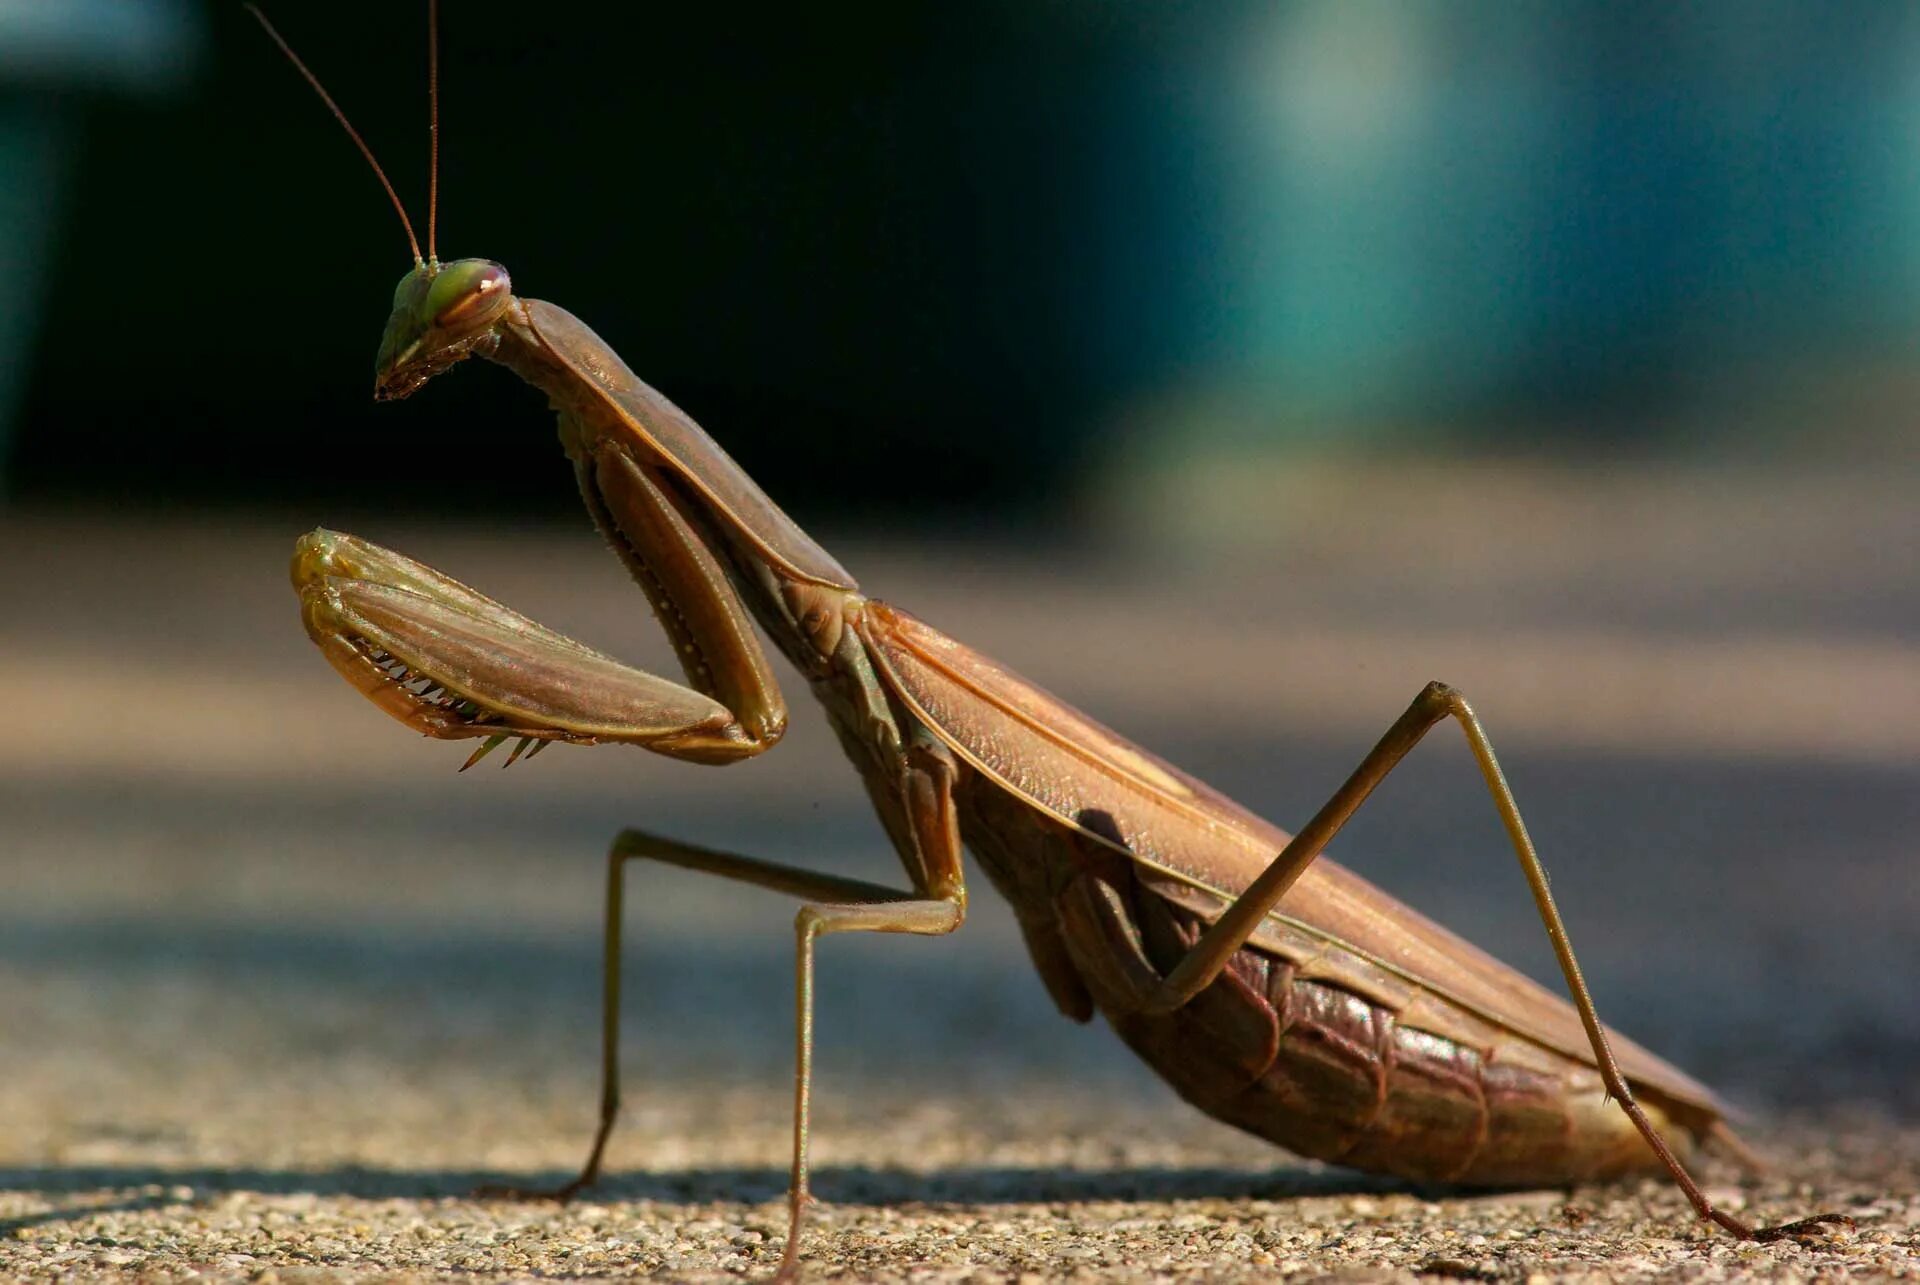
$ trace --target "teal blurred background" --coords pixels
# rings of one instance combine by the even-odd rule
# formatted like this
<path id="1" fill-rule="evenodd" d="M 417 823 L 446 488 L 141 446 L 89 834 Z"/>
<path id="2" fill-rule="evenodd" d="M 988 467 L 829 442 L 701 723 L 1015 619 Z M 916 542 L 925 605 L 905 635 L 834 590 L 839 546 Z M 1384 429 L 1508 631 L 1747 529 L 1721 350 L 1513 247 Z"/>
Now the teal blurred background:
<path id="1" fill-rule="evenodd" d="M 1107 497 L 1151 490 L 1159 468 L 1329 450 L 1755 459 L 1816 466 L 1914 464 L 1913 342 L 1920 325 L 1920 10 L 1907 3 L 1513 4 L 1018 2 L 943 5 L 586 7 L 449 0 L 444 25 L 443 250 L 504 261 L 521 292 L 565 304 L 703 421 L 800 517 L 1011 515 L 1069 524 Z M 154 506 L 335 500 L 366 508 L 570 515 L 572 502 L 539 399 L 500 371 L 464 372 L 404 411 L 369 404 L 371 353 L 407 254 L 390 210 L 346 139 L 236 4 L 0 2 L 1 415 L 8 495 Z M 369 138 L 424 223 L 424 20 L 416 5 L 289 3 L 268 8 Z"/>

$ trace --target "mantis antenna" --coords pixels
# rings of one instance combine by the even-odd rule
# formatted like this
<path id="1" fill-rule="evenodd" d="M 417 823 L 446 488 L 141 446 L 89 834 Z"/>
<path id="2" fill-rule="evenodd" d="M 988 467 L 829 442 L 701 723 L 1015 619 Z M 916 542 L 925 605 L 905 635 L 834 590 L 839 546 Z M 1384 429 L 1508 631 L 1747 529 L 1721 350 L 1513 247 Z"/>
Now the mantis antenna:
<path id="1" fill-rule="evenodd" d="M 428 1 L 430 127 L 430 163 L 428 241 L 428 258 L 430 263 L 437 265 L 436 234 L 438 178 L 438 47 L 437 24 L 438 0 Z"/>
<path id="2" fill-rule="evenodd" d="M 392 202 L 402 221 L 416 267 L 422 263 L 419 245 L 410 221 L 397 193 L 369 147 L 311 70 L 303 62 L 255 4 L 247 3 L 243 6 L 256 18 L 268 35 L 308 82 L 333 114 L 369 163 Z M 437 140 L 437 109 L 436 105 L 434 129 Z"/>

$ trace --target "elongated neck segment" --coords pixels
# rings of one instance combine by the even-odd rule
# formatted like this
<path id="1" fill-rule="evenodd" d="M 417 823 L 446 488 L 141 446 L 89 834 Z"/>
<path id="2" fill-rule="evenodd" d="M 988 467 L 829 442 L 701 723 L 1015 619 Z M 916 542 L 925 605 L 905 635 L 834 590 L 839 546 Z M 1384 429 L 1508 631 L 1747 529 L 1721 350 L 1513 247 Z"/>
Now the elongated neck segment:
<path id="1" fill-rule="evenodd" d="M 587 488 L 609 459 L 629 461 L 724 562 L 729 580 L 779 649 L 804 673 L 822 675 L 841 640 L 846 611 L 861 599 L 855 581 L 824 549 L 805 534 L 696 422 L 636 376 L 596 334 L 564 310 L 543 301 L 519 298 L 494 327 L 495 342 L 475 350 L 545 392 L 559 417 L 561 440 Z M 625 526 L 608 511 L 607 496 L 587 495 L 601 525 Z M 637 544 L 625 530 L 606 533 Z M 683 611 L 688 604 L 675 601 L 672 611 Z M 651 562 L 644 547 L 634 555 Z"/>

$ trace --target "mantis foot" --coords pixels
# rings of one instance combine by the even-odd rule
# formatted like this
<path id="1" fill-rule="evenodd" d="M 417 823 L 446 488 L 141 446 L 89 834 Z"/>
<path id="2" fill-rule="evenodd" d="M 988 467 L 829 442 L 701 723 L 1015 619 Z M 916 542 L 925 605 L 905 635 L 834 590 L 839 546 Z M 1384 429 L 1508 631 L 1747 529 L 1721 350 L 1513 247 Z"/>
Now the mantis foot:
<path id="1" fill-rule="evenodd" d="M 1858 1226 L 1853 1218 L 1842 1214 L 1826 1213 L 1775 1226 L 1754 1229 L 1751 1234 L 1753 1241 L 1764 1243 L 1785 1239 L 1797 1240 L 1818 1235 L 1831 1234 L 1823 1229 L 1830 1227 L 1843 1227 L 1850 1231 Z"/>
<path id="2" fill-rule="evenodd" d="M 596 1179 L 582 1175 L 558 1187 L 541 1188 L 496 1184 L 485 1184 L 474 1189 L 471 1195 L 474 1200 L 493 1201 L 541 1202 L 567 1203 Z"/>

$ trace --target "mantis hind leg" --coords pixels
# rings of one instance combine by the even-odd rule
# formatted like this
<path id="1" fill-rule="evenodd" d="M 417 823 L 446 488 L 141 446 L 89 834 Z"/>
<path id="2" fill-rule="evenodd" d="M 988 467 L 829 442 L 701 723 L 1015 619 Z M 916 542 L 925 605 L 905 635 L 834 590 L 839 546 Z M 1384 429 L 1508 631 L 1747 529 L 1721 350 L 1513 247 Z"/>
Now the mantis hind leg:
<path id="1" fill-rule="evenodd" d="M 1181 1007 L 1210 984 L 1297 878 L 1399 762 L 1437 724 L 1450 717 L 1459 722 L 1526 877 L 1605 1086 L 1702 1218 L 1743 1239 L 1767 1241 L 1804 1234 L 1823 1224 L 1853 1225 L 1845 1215 L 1823 1214 L 1777 1226 L 1757 1228 L 1715 1207 L 1660 1135 L 1634 1097 L 1612 1051 L 1548 886 L 1546 875 L 1486 733 L 1463 696 L 1437 681 L 1423 690 L 1331 798 L 1243 894 L 1229 906 L 1166 977 L 1144 1007 L 1164 1013 Z"/>

